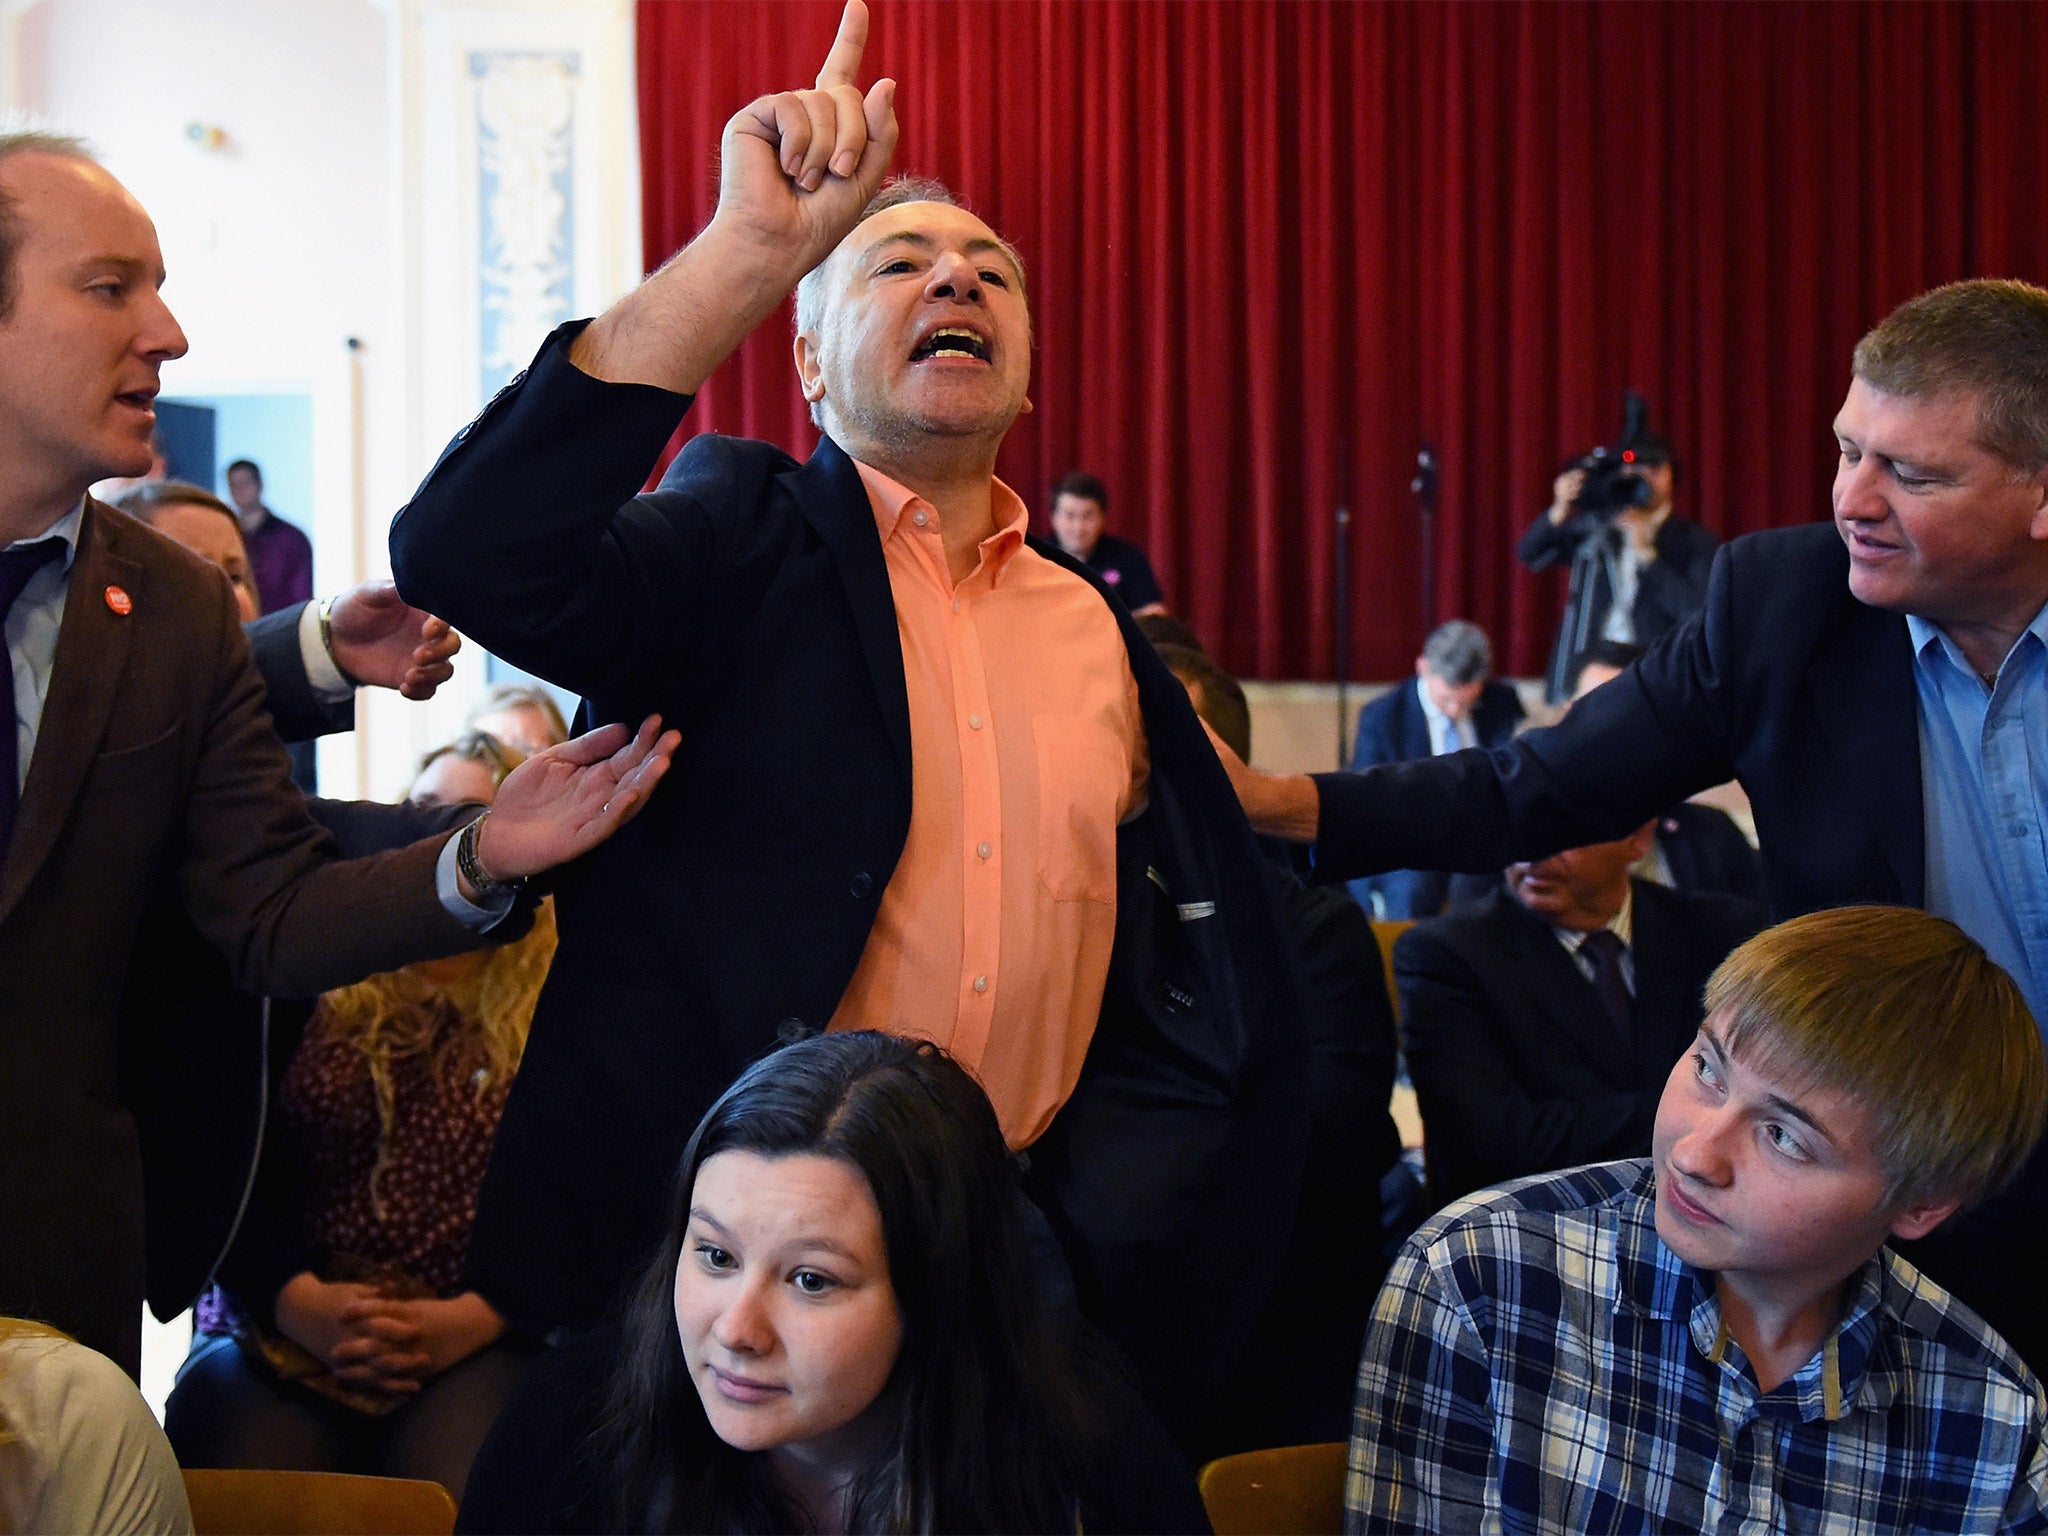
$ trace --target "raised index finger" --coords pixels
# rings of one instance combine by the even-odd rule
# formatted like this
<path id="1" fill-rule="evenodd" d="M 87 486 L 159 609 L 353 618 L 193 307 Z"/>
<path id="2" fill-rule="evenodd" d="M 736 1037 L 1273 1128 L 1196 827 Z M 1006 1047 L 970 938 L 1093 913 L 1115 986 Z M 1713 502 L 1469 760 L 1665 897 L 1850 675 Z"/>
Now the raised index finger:
<path id="1" fill-rule="evenodd" d="M 868 36 L 869 22 L 868 13 L 863 0 L 847 0 L 833 45 L 817 77 L 817 89 L 829 89 L 835 86 L 855 84 Z"/>

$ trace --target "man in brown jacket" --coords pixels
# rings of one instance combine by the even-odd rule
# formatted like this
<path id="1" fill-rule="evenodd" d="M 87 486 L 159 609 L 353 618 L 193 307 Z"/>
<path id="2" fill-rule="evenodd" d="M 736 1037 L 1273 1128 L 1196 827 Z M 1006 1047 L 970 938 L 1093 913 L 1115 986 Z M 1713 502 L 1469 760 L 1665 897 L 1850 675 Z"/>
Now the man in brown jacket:
<path id="1" fill-rule="evenodd" d="M 186 351 L 185 338 L 157 292 L 164 274 L 153 227 L 138 203 L 75 142 L 45 134 L 0 135 L 0 599 L 13 704 L 0 730 L 0 1312 L 42 1317 L 136 1369 L 143 1273 L 141 1167 L 130 1100 L 139 1052 L 118 1026 L 123 989 L 143 912 L 156 900 L 175 900 L 249 990 L 304 996 L 408 961 L 467 949 L 508 907 L 513 883 L 592 848 L 637 808 L 663 771 L 671 739 L 616 727 L 532 760 L 523 786 L 508 781 L 487 821 L 389 854 L 343 863 L 293 787 L 228 585 L 217 571 L 163 537 L 89 499 L 89 484 L 146 467 L 160 365 Z"/>

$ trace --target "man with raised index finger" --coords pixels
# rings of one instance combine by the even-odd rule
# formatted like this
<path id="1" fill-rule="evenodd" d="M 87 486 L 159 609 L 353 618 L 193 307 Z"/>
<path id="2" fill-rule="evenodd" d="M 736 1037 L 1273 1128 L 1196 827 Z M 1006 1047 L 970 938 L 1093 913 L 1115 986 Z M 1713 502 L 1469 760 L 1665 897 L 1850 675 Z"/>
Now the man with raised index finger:
<path id="1" fill-rule="evenodd" d="M 471 1251 L 476 1277 L 531 1327 L 600 1318 L 654 1236 L 663 1190 L 691 1124 L 746 1063 L 781 1042 L 833 1027 L 881 1027 L 939 1041 L 981 1080 L 1070 1261 L 1081 1304 L 1130 1350 L 1154 1395 L 1187 1428 L 1231 1369 L 1287 1238 L 1304 1134 L 1289 1106 L 1302 1072 L 1289 971 L 1248 830 L 1181 689 L 1108 594 L 1076 563 L 1026 537 L 1026 505 L 993 475 L 998 446 L 1028 402 L 1030 316 L 1018 253 L 935 183 L 882 184 L 896 136 L 893 81 L 856 89 L 867 13 L 851 0 L 816 89 L 760 98 L 727 124 L 718 210 L 704 232 L 637 290 L 590 324 L 565 327 L 456 443 L 394 524 L 391 550 L 401 590 L 518 665 L 582 694 L 599 721 L 660 701 L 685 732 L 673 787 L 622 842 L 557 887 L 562 943 L 498 1141 Z M 697 437 L 650 495 L 635 494 L 703 379 L 796 288 L 795 368 L 825 438 L 807 464 L 759 442 Z"/>

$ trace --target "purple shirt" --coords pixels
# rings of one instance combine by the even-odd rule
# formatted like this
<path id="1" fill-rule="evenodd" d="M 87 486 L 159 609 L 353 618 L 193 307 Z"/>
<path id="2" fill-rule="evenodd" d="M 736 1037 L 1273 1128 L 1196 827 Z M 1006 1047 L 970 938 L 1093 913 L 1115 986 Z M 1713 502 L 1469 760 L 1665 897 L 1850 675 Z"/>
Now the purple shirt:
<path id="1" fill-rule="evenodd" d="M 254 574 L 261 613 L 266 614 L 312 598 L 312 547 L 306 533 L 271 513 L 255 532 L 244 535 L 248 556 Z"/>

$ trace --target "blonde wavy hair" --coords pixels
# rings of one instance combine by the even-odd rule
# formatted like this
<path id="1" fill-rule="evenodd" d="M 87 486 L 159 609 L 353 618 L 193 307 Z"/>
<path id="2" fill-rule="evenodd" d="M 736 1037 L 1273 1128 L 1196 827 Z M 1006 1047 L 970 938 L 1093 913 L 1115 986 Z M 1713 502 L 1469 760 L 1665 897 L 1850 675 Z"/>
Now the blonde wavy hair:
<path id="1" fill-rule="evenodd" d="M 365 1057 L 374 1087 L 380 1128 L 377 1160 L 369 1181 L 374 1208 L 384 1214 L 380 1183 L 391 1156 L 398 1074 L 407 1064 L 424 1063 L 436 1078 L 451 1070 L 472 1081 L 478 1107 L 494 1093 L 504 1094 L 521 1060 L 537 1000 L 558 943 L 551 897 L 537 906 L 531 930 L 521 939 L 491 950 L 480 966 L 457 979 L 440 979 L 415 967 L 379 974 L 324 995 L 308 1031 L 308 1041 L 350 1044 Z M 473 731 L 425 755 L 421 769 L 447 754 L 484 764 L 498 784 L 524 759 L 518 751 L 483 733 Z"/>

